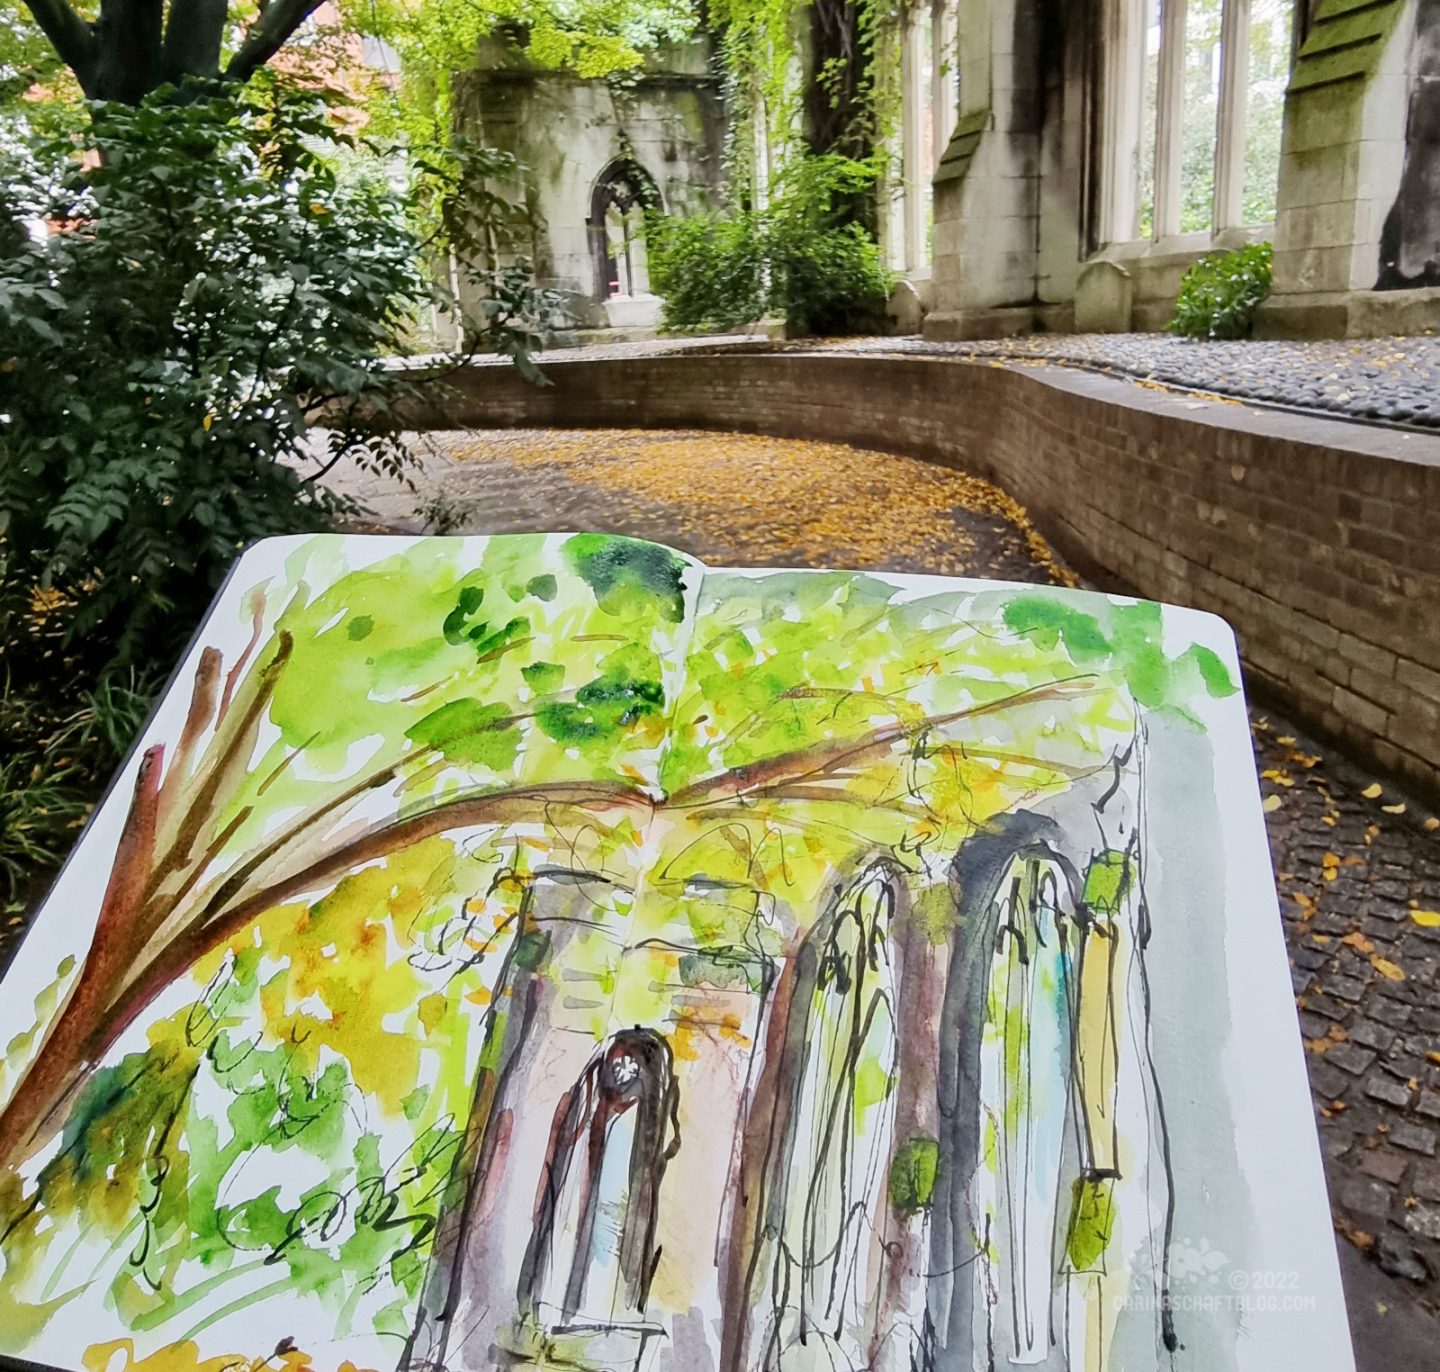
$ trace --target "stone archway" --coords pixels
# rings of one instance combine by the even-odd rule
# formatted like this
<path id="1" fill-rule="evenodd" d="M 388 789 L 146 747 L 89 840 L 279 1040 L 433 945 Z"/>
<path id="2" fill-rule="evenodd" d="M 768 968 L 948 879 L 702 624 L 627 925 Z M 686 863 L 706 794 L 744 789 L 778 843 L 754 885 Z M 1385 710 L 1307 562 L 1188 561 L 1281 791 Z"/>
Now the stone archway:
<path id="1" fill-rule="evenodd" d="M 598 177 L 592 192 L 587 228 L 595 274 L 594 296 L 599 302 L 618 297 L 632 298 L 649 294 L 648 264 L 645 252 L 644 217 L 647 211 L 664 208 L 659 191 L 651 175 L 632 158 L 619 158 L 609 164 Z"/>

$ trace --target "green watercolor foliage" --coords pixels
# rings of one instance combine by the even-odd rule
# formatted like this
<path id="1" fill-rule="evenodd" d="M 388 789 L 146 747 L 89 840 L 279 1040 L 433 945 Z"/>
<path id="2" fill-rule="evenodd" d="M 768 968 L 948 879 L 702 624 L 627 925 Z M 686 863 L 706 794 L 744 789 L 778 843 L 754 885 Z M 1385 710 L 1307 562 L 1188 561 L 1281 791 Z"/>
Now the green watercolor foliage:
<path id="1" fill-rule="evenodd" d="M 761 990 L 797 925 L 812 919 L 859 850 L 889 849 L 915 873 L 997 815 L 1102 768 L 1134 739 L 1138 705 L 1177 711 L 1236 689 L 1220 659 L 1192 643 L 1166 644 L 1157 607 L 1007 590 L 909 596 L 879 578 L 846 573 L 708 574 L 660 546 L 600 535 L 531 536 L 486 541 L 436 540 L 363 560 L 341 539 L 295 542 L 279 575 L 243 600 L 243 627 L 261 626 L 229 709 L 261 711 L 267 728 L 210 815 L 196 847 L 233 866 L 312 814 L 328 816 L 356 788 L 392 796 L 402 817 L 453 799 L 556 781 L 605 782 L 654 797 L 780 764 L 779 781 L 747 790 L 742 802 L 663 807 L 650 830 L 625 814 L 539 815 L 509 829 L 424 838 L 347 873 L 330 890 L 280 902 L 200 957 L 183 990 L 142 1023 L 146 1044 L 106 1060 L 74 1101 L 59 1151 L 33 1175 L 0 1177 L 0 1328 L 39 1328 L 56 1302 L 99 1281 L 126 1326 L 182 1339 L 275 1283 L 316 1298 L 337 1331 L 405 1331 L 482 1064 L 495 1065 L 499 964 L 550 976 L 550 936 L 519 919 L 528 873 L 558 861 L 616 878 L 594 934 L 575 937 L 567 969 L 597 989 L 597 1035 L 612 1011 L 629 1023 L 662 1022 L 675 985 Z M 936 1140 L 916 1136 L 895 1153 L 887 1184 L 897 1213 L 916 1216 L 931 1202 L 939 1162 Z M 1072 1263 L 1093 1263 L 1114 1223 L 1107 1189 L 1079 1191 L 1068 1241 Z M 1088 871 L 1084 898 L 1096 911 L 1116 909 L 1132 876 L 1123 853 L 1104 853 Z M 892 1088 L 890 1049 L 876 1041 L 856 1074 L 856 1129 Z M 910 917 L 936 943 L 948 937 L 949 906 L 919 891 Z M 1023 1043 L 1023 1027 L 992 985 L 1007 1045 Z M 297 863 L 323 850 L 329 818 L 290 856 Z M 54 1013 L 60 983 L 36 999 L 37 1017 Z M 688 921 L 691 946 L 682 956 L 668 935 Z M 13 1071 L 30 1048 L 24 1035 L 6 1050 Z M 898 746 L 859 746 L 889 729 Z M 223 727 L 197 765 L 214 765 Z"/>
<path id="2" fill-rule="evenodd" d="M 1134 878 L 1131 861 L 1127 854 L 1110 850 L 1095 856 L 1086 872 L 1082 898 L 1087 908 L 1109 918 L 1119 914 Z"/>
<path id="3" fill-rule="evenodd" d="M 1073 1270 L 1080 1272 L 1095 1271 L 1111 1239 L 1116 1217 L 1112 1179 L 1077 1178 L 1073 1184 L 1073 1205 L 1071 1222 L 1067 1240 L 1067 1257 Z"/>
<path id="4" fill-rule="evenodd" d="M 889 1176 L 889 1194 L 892 1205 L 901 1217 L 910 1218 L 926 1210 L 931 1202 L 938 1172 L 939 1158 L 939 1145 L 936 1139 L 928 1137 L 917 1137 L 908 1141 L 897 1150 L 892 1161 Z"/>
<path id="5" fill-rule="evenodd" d="M 1079 609 L 1070 599 L 1040 593 L 1016 597 L 1005 608 L 1004 621 L 1008 628 L 1047 650 L 1061 647 L 1078 668 L 1102 667 L 1119 673 L 1134 699 L 1145 708 L 1171 711 L 1189 718 L 1188 704 L 1203 696 L 1222 698 L 1239 690 L 1222 660 L 1210 648 L 1192 643 L 1177 655 L 1168 655 L 1163 644 L 1162 606 L 1152 602 L 1117 602 L 1094 596 L 1094 609 Z"/>

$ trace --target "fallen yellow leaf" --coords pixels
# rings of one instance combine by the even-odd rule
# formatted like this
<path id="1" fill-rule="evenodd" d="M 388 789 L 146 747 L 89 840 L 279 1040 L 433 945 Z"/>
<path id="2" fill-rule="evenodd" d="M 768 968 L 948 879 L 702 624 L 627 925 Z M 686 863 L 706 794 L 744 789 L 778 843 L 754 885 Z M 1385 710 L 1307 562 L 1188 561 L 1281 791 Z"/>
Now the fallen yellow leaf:
<path id="1" fill-rule="evenodd" d="M 1363 796 L 1368 799 L 1374 799 L 1380 796 L 1383 791 L 1383 787 L 1378 783 L 1373 783 L 1362 791 Z"/>
<path id="2" fill-rule="evenodd" d="M 1394 805 L 1381 806 L 1382 810 L 1387 813 L 1396 815 L 1400 815 L 1406 812 L 1406 804 L 1402 802 Z"/>
<path id="3" fill-rule="evenodd" d="M 1376 945 L 1359 932 L 1355 931 L 1341 939 L 1341 943 L 1355 948 L 1362 953 L 1369 954 L 1374 952 Z"/>
<path id="4" fill-rule="evenodd" d="M 1388 980 L 1399 982 L 1405 980 L 1405 973 L 1400 967 L 1384 958 L 1372 957 L 1371 961 L 1373 966 Z"/>
<path id="5" fill-rule="evenodd" d="M 1262 806 L 1262 810 L 1267 813 L 1272 813 L 1281 808 L 1283 801 L 1281 796 L 1277 794 L 1272 794 L 1264 799 Z"/>
<path id="6" fill-rule="evenodd" d="M 1440 928 L 1440 911 L 1420 910 L 1409 911 L 1411 920 L 1421 927 L 1432 928 Z"/>

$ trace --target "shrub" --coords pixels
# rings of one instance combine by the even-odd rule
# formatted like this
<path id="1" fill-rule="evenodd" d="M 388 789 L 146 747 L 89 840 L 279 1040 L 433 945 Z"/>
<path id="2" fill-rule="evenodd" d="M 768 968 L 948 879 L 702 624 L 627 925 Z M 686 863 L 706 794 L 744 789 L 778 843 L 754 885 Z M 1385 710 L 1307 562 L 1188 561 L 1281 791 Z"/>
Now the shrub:
<path id="1" fill-rule="evenodd" d="M 652 287 L 664 298 L 662 321 L 666 327 L 727 328 L 758 319 L 768 311 L 782 316 L 792 332 L 825 334 L 866 330 L 881 321 L 892 282 L 872 235 L 853 217 L 875 183 L 872 166 L 834 154 L 793 157 L 772 187 L 771 199 L 764 209 L 682 219 L 651 217 L 648 245 Z"/>
<path id="2" fill-rule="evenodd" d="M 1235 339 L 1249 336 L 1256 308 L 1270 294 L 1272 271 L 1273 249 L 1270 243 L 1260 243 L 1235 251 L 1209 254 L 1195 262 L 1185 273 L 1177 300 L 1176 313 L 1169 326 L 1171 331 L 1185 336 L 1218 339 Z"/>
<path id="3" fill-rule="evenodd" d="M 665 328 L 704 328 L 727 329 L 753 321 L 765 314 L 766 298 L 764 253 L 760 227 L 753 215 L 700 214 L 686 218 L 653 214 L 647 217 L 647 250 L 651 287 L 663 300 L 661 322 Z"/>
<path id="4" fill-rule="evenodd" d="M 404 387 L 388 360 L 433 296 L 406 201 L 380 176 L 337 170 L 335 129 L 316 98 L 261 85 L 251 92 L 165 92 L 140 106 L 94 105 L 83 163 L 71 138 L 41 138 L 4 168 L 7 221 L 49 224 L 50 233 L 11 234 L 0 256 L 0 525 L 7 574 L 23 588 L 53 588 L 67 605 L 69 635 L 91 644 L 89 660 L 167 658 L 192 627 L 240 546 L 259 535 L 324 529 L 350 508 L 318 479 L 340 460 L 399 474 L 408 459 L 391 415 Z M 498 289 L 480 328 L 508 351 L 524 353 L 539 305 L 513 270 L 494 276 Z"/>

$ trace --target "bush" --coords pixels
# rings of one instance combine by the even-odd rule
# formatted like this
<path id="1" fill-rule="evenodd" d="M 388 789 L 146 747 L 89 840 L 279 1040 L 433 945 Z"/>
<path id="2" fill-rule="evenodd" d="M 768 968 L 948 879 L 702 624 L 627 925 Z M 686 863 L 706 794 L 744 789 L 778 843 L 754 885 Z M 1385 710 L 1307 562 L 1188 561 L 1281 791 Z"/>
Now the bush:
<path id="1" fill-rule="evenodd" d="M 158 95 L 139 108 L 95 104 L 83 163 L 69 138 L 39 139 L 3 170 L 10 233 L 0 252 L 0 558 L 22 590 L 53 589 L 67 607 L 69 636 L 90 644 L 89 660 L 168 658 L 191 629 L 239 547 L 256 536 L 327 528 L 350 507 L 317 479 L 341 460 L 397 474 L 408 459 L 390 415 L 405 388 L 387 361 L 433 298 L 409 204 L 379 175 L 341 174 L 333 158 L 339 136 L 316 98 L 261 85 L 257 91 Z M 500 294 L 482 328 L 514 353 L 531 337 L 534 299 L 513 270 L 495 275 Z M 49 233 L 14 233 L 20 223 L 49 225 Z"/>
<path id="2" fill-rule="evenodd" d="M 663 299 L 661 320 L 664 327 L 729 329 L 762 318 L 766 308 L 765 265 L 760 226 L 753 215 L 700 214 L 685 218 L 653 214 L 647 217 L 647 250 L 651 289 Z"/>
<path id="3" fill-rule="evenodd" d="M 1255 311 L 1271 292 L 1273 249 L 1271 243 L 1259 243 L 1236 251 L 1210 254 L 1198 260 L 1185 273 L 1177 300 L 1176 313 L 1169 326 L 1172 332 L 1192 337 L 1219 339 L 1237 339 L 1249 336 Z"/>
<path id="4" fill-rule="evenodd" d="M 729 328 L 774 313 L 783 317 L 792 332 L 803 334 L 847 333 L 873 328 L 882 320 L 893 277 L 882 265 L 878 244 L 853 215 L 875 183 L 873 167 L 835 154 L 794 157 L 776 181 L 766 209 L 680 219 L 651 217 L 648 246 L 652 288 L 664 299 L 662 323 L 669 328 Z"/>

